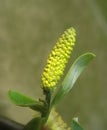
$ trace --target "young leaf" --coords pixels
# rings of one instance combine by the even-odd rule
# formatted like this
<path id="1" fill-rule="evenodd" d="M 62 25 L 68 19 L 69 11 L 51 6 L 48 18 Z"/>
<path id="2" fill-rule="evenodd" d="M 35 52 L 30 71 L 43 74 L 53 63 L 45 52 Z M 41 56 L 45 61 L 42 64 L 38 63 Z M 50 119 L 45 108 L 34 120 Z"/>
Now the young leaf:
<path id="1" fill-rule="evenodd" d="M 33 119 L 26 125 L 25 126 L 23 130 L 40 130 L 42 121 L 40 117 L 38 117 Z"/>
<path id="2" fill-rule="evenodd" d="M 83 130 L 83 129 L 79 123 L 79 122 L 75 120 L 75 117 L 72 121 L 72 130 Z"/>
<path id="3" fill-rule="evenodd" d="M 88 64 L 95 56 L 93 53 L 86 53 L 77 58 L 75 62 L 73 64 L 67 74 L 63 82 L 62 81 L 62 85 L 61 87 L 54 98 L 52 104 L 53 105 L 58 104 L 56 103 L 64 97 L 64 96 L 68 94 L 68 93 L 72 88 L 78 78 L 83 71 L 87 66 Z"/>
<path id="4" fill-rule="evenodd" d="M 10 90 L 8 93 L 9 97 L 13 103 L 19 106 L 27 107 L 31 107 L 36 105 L 39 104 L 40 104 L 40 103 L 22 94 L 18 92 Z"/>

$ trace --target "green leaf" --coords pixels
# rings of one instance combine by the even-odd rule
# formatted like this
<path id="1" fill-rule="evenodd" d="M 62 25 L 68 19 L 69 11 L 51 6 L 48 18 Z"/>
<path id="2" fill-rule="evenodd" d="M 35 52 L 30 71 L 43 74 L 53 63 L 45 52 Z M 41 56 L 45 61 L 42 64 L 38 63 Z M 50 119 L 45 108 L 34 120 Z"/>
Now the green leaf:
<path id="1" fill-rule="evenodd" d="M 82 126 L 80 125 L 78 121 L 74 118 L 72 121 L 72 130 L 83 130 Z"/>
<path id="2" fill-rule="evenodd" d="M 75 83 L 78 78 L 83 71 L 87 66 L 88 64 L 95 56 L 93 53 L 86 53 L 82 55 L 76 59 L 76 60 L 71 67 L 66 76 L 63 82 L 62 81 L 62 85 L 59 90 L 56 94 L 56 95 L 53 100 L 52 105 L 58 104 L 57 103 L 58 101 L 62 99 L 65 95 L 67 95 L 70 90 L 71 90 Z"/>
<path id="3" fill-rule="evenodd" d="M 9 97 L 13 103 L 19 106 L 27 107 L 31 107 L 36 105 L 39 104 L 40 104 L 40 103 L 22 94 L 18 92 L 11 90 L 8 92 Z"/>
<path id="4" fill-rule="evenodd" d="M 23 130 L 40 130 L 42 123 L 42 121 L 40 117 L 37 117 L 33 119 L 26 125 L 25 126 Z"/>

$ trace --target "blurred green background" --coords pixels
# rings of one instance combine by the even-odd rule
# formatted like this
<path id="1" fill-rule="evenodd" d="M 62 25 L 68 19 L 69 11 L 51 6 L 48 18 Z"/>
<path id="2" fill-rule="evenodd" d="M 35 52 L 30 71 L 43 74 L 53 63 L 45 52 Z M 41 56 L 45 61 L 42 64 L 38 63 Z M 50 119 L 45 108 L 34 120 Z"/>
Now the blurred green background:
<path id="1" fill-rule="evenodd" d="M 77 38 L 76 45 L 72 54 L 72 57 L 67 67 L 68 69 L 75 59 L 81 54 L 85 52 L 90 51 L 96 54 L 96 57 L 93 61 L 88 67 L 82 74 L 75 85 L 70 94 L 61 101 L 57 107 L 58 112 L 60 113 L 66 122 L 70 125 L 71 120 L 74 116 L 79 117 L 80 122 L 81 122 L 86 130 L 107 130 L 107 78 L 107 39 L 107 0 L 1 0 L 0 3 L 0 114 L 8 117 L 16 121 L 23 123 L 27 123 L 32 117 L 33 112 L 27 108 L 23 108 L 17 107 L 10 102 L 7 95 L 8 90 L 11 89 L 17 90 L 34 98 L 42 97 L 42 91 L 40 87 L 41 78 L 41 74 L 45 65 L 47 57 L 58 38 L 63 32 L 66 28 L 73 26 L 76 30 L 77 34 Z"/>

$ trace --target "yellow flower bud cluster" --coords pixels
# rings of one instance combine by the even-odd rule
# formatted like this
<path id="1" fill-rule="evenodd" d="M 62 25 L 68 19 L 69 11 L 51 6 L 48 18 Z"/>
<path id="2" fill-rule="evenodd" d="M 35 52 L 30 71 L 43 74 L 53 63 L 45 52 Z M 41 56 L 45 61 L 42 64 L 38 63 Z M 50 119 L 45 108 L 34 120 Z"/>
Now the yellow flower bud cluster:
<path id="1" fill-rule="evenodd" d="M 60 79 L 63 74 L 66 64 L 67 63 L 69 58 L 70 58 L 70 55 L 73 49 L 73 47 L 75 43 L 75 37 L 76 35 L 75 30 L 74 28 L 70 28 L 66 30 L 61 36 L 51 52 L 47 61 L 46 67 L 44 69 L 42 76 L 42 84 L 43 88 L 50 89 L 56 86 L 56 85 Z"/>

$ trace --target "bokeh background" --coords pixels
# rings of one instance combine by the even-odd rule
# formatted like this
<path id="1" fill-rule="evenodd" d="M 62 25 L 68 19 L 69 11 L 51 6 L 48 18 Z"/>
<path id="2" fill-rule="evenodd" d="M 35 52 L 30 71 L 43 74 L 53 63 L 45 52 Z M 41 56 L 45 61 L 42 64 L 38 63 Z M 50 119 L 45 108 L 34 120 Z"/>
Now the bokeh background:
<path id="1" fill-rule="evenodd" d="M 43 97 L 41 88 L 40 87 L 41 78 L 41 74 L 45 65 L 47 57 L 58 38 L 66 28 L 73 26 L 76 30 L 77 34 L 77 38 L 76 45 L 72 54 L 72 58 L 71 58 L 67 68 L 69 68 L 73 62 L 79 55 L 88 51 L 96 54 L 96 57 L 86 70 L 84 71 L 72 90 L 72 92 L 61 101 L 57 107 L 57 111 L 61 114 L 64 120 L 70 125 L 71 120 L 74 116 L 79 117 L 80 122 L 84 126 L 85 130 L 107 130 L 107 66 L 107 4 L 107 0 L 1 0 L 0 3 L 0 115 L 3 115 L 21 123 L 27 123 L 32 117 L 32 111 L 27 108 L 18 107 L 12 104 L 8 98 L 7 93 L 9 89 L 13 89 L 28 95 L 34 98 Z"/>

